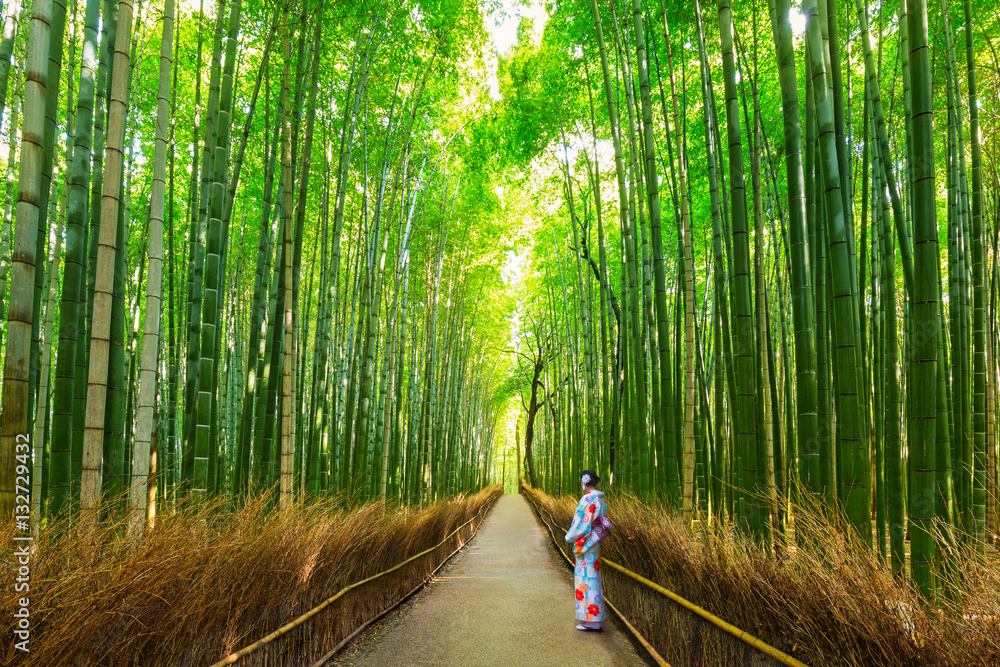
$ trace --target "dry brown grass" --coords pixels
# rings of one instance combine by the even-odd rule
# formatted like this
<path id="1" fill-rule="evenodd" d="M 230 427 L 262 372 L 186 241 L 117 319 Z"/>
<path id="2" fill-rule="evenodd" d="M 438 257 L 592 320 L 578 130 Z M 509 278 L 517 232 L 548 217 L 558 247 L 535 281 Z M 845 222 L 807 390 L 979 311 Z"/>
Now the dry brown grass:
<path id="1" fill-rule="evenodd" d="M 706 529 L 692 537 L 680 521 L 662 508 L 646 504 L 619 491 L 609 498 L 609 515 L 615 530 L 605 543 L 602 555 L 674 592 L 809 665 L 887 666 L 932 665 L 963 667 L 1000 665 L 1000 567 L 995 558 L 984 562 L 967 553 L 957 554 L 958 576 L 950 599 L 930 608 L 871 553 L 849 546 L 823 518 L 799 510 L 798 529 L 820 537 L 812 548 L 778 559 L 769 558 L 756 546 L 734 538 L 729 528 Z M 672 666 L 762 665 L 778 663 L 676 603 L 610 568 L 602 569 L 606 594 Z M 571 497 L 553 498 L 541 492 L 526 490 L 533 500 L 548 510 L 560 526 L 568 526 L 578 499 Z"/>
<path id="2" fill-rule="evenodd" d="M 96 549 L 83 547 L 67 523 L 52 525 L 41 535 L 31 562 L 31 651 L 26 657 L 8 644 L 17 594 L 6 584 L 0 594 L 0 654 L 8 664 L 41 665 L 206 665 L 262 637 L 328 598 L 345 586 L 389 568 L 434 545 L 486 505 L 500 488 L 491 486 L 470 497 L 438 502 L 425 510 L 386 510 L 374 503 L 349 512 L 339 510 L 329 501 L 314 501 L 287 512 L 272 511 L 266 497 L 258 497 L 233 513 L 218 503 L 187 507 L 172 515 L 160 515 L 156 527 L 133 551 L 125 539 L 125 516 L 113 517 L 103 525 Z M 238 663 L 300 665 L 318 659 L 363 622 L 411 590 L 474 529 L 475 521 L 438 549 L 395 572 L 351 592 L 301 626 Z M 0 544 L 12 545 L 13 524 L 0 527 Z"/>

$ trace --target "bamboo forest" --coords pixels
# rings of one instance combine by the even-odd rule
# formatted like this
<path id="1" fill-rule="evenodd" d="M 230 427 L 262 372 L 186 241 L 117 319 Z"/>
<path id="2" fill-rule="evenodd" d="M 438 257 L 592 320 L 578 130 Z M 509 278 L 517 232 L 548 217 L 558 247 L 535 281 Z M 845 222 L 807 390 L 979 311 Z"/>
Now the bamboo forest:
<path id="1" fill-rule="evenodd" d="M 0 400 L 0 658 L 12 665 L 543 665 L 564 663 L 567 650 L 596 650 L 595 665 L 1000 665 L 1000 240 L 1000 8 L 985 0 L 22 0 L 2 0 L 0 46 L 0 350 L 3 360 Z M 599 477 L 613 530 L 604 543 L 604 592 L 612 608 L 599 643 L 572 628 L 569 532 L 581 488 Z M 475 611 L 466 598 L 509 598 L 511 616 Z"/>

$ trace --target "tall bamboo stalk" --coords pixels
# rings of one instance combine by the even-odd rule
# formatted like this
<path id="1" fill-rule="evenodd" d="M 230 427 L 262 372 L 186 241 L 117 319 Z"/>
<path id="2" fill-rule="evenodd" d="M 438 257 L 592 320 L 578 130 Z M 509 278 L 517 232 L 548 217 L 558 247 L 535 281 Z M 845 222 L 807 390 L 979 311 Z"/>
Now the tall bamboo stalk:
<path id="1" fill-rule="evenodd" d="M 914 282 L 911 333 L 912 385 L 909 448 L 912 472 L 909 493 L 909 514 L 912 578 L 928 600 L 933 592 L 933 573 L 934 543 L 931 532 L 934 515 L 934 488 L 935 434 L 937 414 L 937 380 L 940 285 L 937 272 L 939 266 L 937 225 L 935 207 L 935 187 L 933 131 L 933 111 L 926 0 L 907 0 L 906 17 L 907 21 L 912 103 L 911 121 L 913 142 L 912 190 L 914 231 Z"/>
<path id="2" fill-rule="evenodd" d="M 101 220 L 90 349 L 80 506 L 80 532 L 87 540 L 94 527 L 101 498 L 101 463 L 104 435 L 112 303 L 120 208 L 122 204 L 123 147 L 127 106 L 127 89 L 133 6 L 129 0 L 120 0 L 118 6 L 117 33 L 109 109 L 106 154 L 101 205 Z"/>
<path id="3" fill-rule="evenodd" d="M 293 403 L 294 379 L 293 359 L 294 345 L 293 280 L 294 229 L 292 215 L 293 211 L 292 184 L 293 180 L 291 110 L 287 105 L 283 111 L 282 121 L 284 129 L 282 155 L 282 168 L 284 180 L 283 219 L 284 306 L 282 317 L 282 377 L 280 471 L 280 509 L 289 510 L 293 501 L 293 469 L 295 426 Z M 283 42 L 283 54 L 284 68 L 282 78 L 283 99 L 286 105 L 290 104 L 289 86 L 290 70 L 290 50 L 292 29 L 286 4 L 283 18 L 285 34 Z"/>
<path id="4" fill-rule="evenodd" d="M 160 342 L 164 202 L 166 186 L 166 162 L 168 127 L 170 120 L 170 85 L 174 20 L 174 0 L 166 0 L 162 17 L 162 32 L 157 99 L 157 114 L 150 216 L 149 267 L 146 290 L 142 359 L 137 403 L 135 449 L 133 454 L 129 506 L 129 523 L 133 536 L 142 535 L 147 518 L 150 478 L 150 456 L 156 400 L 158 357 Z"/>

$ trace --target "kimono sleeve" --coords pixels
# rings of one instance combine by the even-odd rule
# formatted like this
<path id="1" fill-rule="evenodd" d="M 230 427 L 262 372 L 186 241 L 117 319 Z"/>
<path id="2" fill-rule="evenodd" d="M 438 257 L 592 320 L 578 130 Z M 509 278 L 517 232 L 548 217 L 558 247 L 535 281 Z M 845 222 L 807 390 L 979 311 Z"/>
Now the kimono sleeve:
<path id="1" fill-rule="evenodd" d="M 572 542 L 582 538 L 586 538 L 592 531 L 591 524 L 594 514 L 594 504 L 588 500 L 586 496 L 580 502 L 577 507 L 573 522 L 565 538 L 567 542 Z"/>
<path id="2" fill-rule="evenodd" d="M 588 533 L 582 546 L 583 550 L 587 551 L 600 542 L 607 536 L 607 531 L 595 529 L 595 527 L 603 518 L 606 511 L 606 507 L 602 499 L 600 501 L 591 505 L 590 507 L 596 507 L 596 512 L 592 513 L 591 519 L 588 525 Z"/>
<path id="3" fill-rule="evenodd" d="M 601 541 L 602 539 L 597 533 L 596 531 L 592 531 L 586 539 L 582 547 L 583 551 L 588 551 L 595 545 Z"/>

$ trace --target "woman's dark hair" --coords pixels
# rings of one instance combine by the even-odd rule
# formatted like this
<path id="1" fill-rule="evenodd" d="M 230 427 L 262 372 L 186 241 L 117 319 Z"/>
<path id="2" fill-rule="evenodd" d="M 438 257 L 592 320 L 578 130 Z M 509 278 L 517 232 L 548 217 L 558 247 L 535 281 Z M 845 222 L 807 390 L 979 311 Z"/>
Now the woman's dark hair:
<path id="1" fill-rule="evenodd" d="M 584 470 L 581 474 L 581 479 L 584 484 L 591 486 L 595 486 L 600 483 L 601 480 L 597 473 L 591 470 Z"/>

